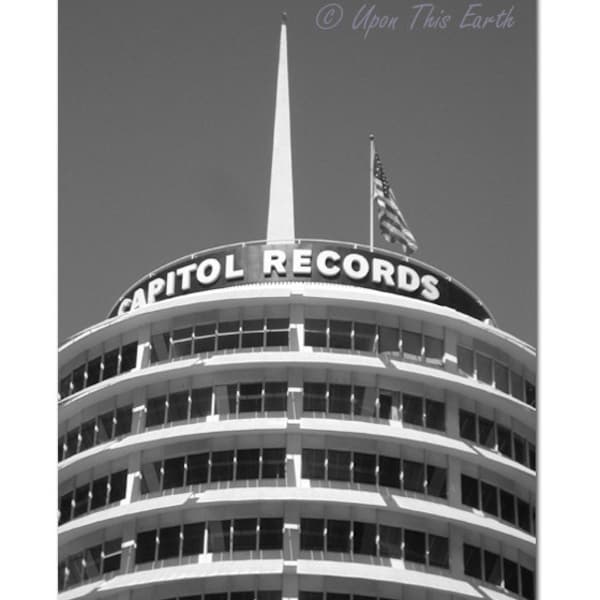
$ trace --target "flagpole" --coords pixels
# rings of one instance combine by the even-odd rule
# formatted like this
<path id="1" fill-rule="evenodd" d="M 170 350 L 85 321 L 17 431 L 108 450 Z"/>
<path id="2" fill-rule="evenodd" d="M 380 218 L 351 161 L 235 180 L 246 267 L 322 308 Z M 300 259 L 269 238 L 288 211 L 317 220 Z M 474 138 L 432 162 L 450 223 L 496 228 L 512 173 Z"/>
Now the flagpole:
<path id="1" fill-rule="evenodd" d="M 369 137 L 370 141 L 370 153 L 369 172 L 370 190 L 369 197 L 370 227 L 370 250 L 373 251 L 374 245 L 374 232 L 373 221 L 374 215 L 373 196 L 374 172 L 373 174 L 374 164 L 374 156 L 375 152 L 374 147 L 374 135 L 371 133 Z"/>

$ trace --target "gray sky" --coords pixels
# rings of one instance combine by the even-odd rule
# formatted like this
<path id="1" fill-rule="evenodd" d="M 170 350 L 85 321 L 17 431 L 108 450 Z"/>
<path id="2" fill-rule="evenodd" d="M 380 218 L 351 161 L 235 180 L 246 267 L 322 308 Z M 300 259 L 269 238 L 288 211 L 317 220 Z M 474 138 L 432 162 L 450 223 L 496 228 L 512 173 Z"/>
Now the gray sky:
<path id="1" fill-rule="evenodd" d="M 448 272 L 475 291 L 494 313 L 501 327 L 535 345 L 537 332 L 536 63 L 535 2 L 482 1 L 479 13 L 489 16 L 515 4 L 513 29 L 479 31 L 458 27 L 469 3 L 456 0 L 434 3 L 453 17 L 447 30 L 409 29 L 415 2 L 391 1 L 372 3 L 378 15 L 398 16 L 395 30 L 354 30 L 351 22 L 364 1 L 342 1 L 343 21 L 329 32 L 317 28 L 316 15 L 329 0 L 59 0 L 59 340 L 104 318 L 119 295 L 139 277 L 170 260 L 213 245 L 265 238 L 280 14 L 287 10 L 296 228 L 296 236 L 368 242 L 368 133 L 374 131 L 384 168 L 420 248 L 416 257 Z M 395 249 L 379 237 L 376 245 Z"/>

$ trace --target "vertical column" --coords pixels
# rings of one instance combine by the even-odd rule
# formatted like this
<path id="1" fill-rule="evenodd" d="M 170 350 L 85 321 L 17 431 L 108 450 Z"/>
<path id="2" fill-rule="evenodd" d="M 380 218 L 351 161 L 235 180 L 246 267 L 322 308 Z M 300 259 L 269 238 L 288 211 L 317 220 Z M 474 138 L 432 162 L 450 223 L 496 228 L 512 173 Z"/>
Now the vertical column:
<path id="1" fill-rule="evenodd" d="M 297 567 L 297 561 L 299 556 L 300 546 L 300 515 L 299 506 L 295 503 L 288 503 L 285 508 L 284 521 L 284 560 L 282 590 L 282 600 L 297 600 L 299 593 Z"/>
<path id="2" fill-rule="evenodd" d="M 462 503 L 461 498 L 462 493 L 461 490 L 461 476 L 460 461 L 456 457 L 450 456 L 448 458 L 448 502 L 450 506 L 460 507 Z"/>
<path id="3" fill-rule="evenodd" d="M 126 493 L 123 503 L 128 503 L 134 501 L 140 497 L 141 477 L 141 455 L 138 450 L 134 450 L 128 457 L 128 469 Z M 138 389 L 133 392 L 132 423 L 132 434 L 138 434 L 143 431 L 145 423 L 145 391 L 142 389 Z"/>
<path id="4" fill-rule="evenodd" d="M 453 577 L 460 578 L 464 577 L 463 545 L 463 534 L 461 528 L 458 526 L 451 524 L 449 528 L 449 547 L 450 571 Z"/>
<path id="5" fill-rule="evenodd" d="M 457 349 L 458 343 L 458 335 L 453 331 L 446 328 L 444 330 L 444 356 L 443 363 L 446 370 L 453 373 L 457 373 L 458 369 Z"/>
<path id="6" fill-rule="evenodd" d="M 151 328 L 149 324 L 139 330 L 137 355 L 136 360 L 136 369 L 144 368 L 150 365 L 151 343 Z"/>
<path id="7" fill-rule="evenodd" d="M 135 521 L 128 521 L 123 524 L 122 531 L 122 540 L 121 573 L 128 573 L 133 571 L 135 567 L 135 544 L 136 540 Z"/>
<path id="8" fill-rule="evenodd" d="M 290 309 L 290 350 L 295 351 L 300 351 L 303 349 L 304 339 L 304 307 L 300 304 L 291 304 Z M 297 294 L 292 293 L 292 299 Z"/>

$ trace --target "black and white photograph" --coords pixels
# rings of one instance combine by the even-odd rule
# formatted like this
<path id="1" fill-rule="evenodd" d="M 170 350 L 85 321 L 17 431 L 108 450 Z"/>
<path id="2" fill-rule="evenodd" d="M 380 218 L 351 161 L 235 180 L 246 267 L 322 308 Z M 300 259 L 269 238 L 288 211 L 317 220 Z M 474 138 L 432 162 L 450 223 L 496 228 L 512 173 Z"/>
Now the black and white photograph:
<path id="1" fill-rule="evenodd" d="M 538 66 L 537 3 L 529 0 L 445 0 L 433 2 L 338 0 L 58 0 L 58 229 L 57 525 L 58 599 L 65 600 L 486 600 L 537 599 L 538 293 Z"/>

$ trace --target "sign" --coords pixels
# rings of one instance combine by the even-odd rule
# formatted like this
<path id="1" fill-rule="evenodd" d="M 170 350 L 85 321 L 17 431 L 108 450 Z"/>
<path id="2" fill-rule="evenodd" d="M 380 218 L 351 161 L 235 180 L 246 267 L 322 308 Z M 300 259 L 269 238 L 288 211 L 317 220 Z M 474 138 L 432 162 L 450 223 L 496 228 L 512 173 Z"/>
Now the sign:
<path id="1" fill-rule="evenodd" d="M 215 289 L 246 284 L 285 281 L 314 281 L 368 288 L 408 297 L 448 307 L 481 320 L 491 319 L 489 312 L 471 292 L 442 273 L 415 261 L 398 256 L 356 247 L 352 244 L 304 241 L 293 243 L 271 244 L 259 243 L 231 246 L 181 259 L 148 276 L 128 290 L 111 310 L 109 317 L 131 312 L 144 306 L 179 296 Z"/>

